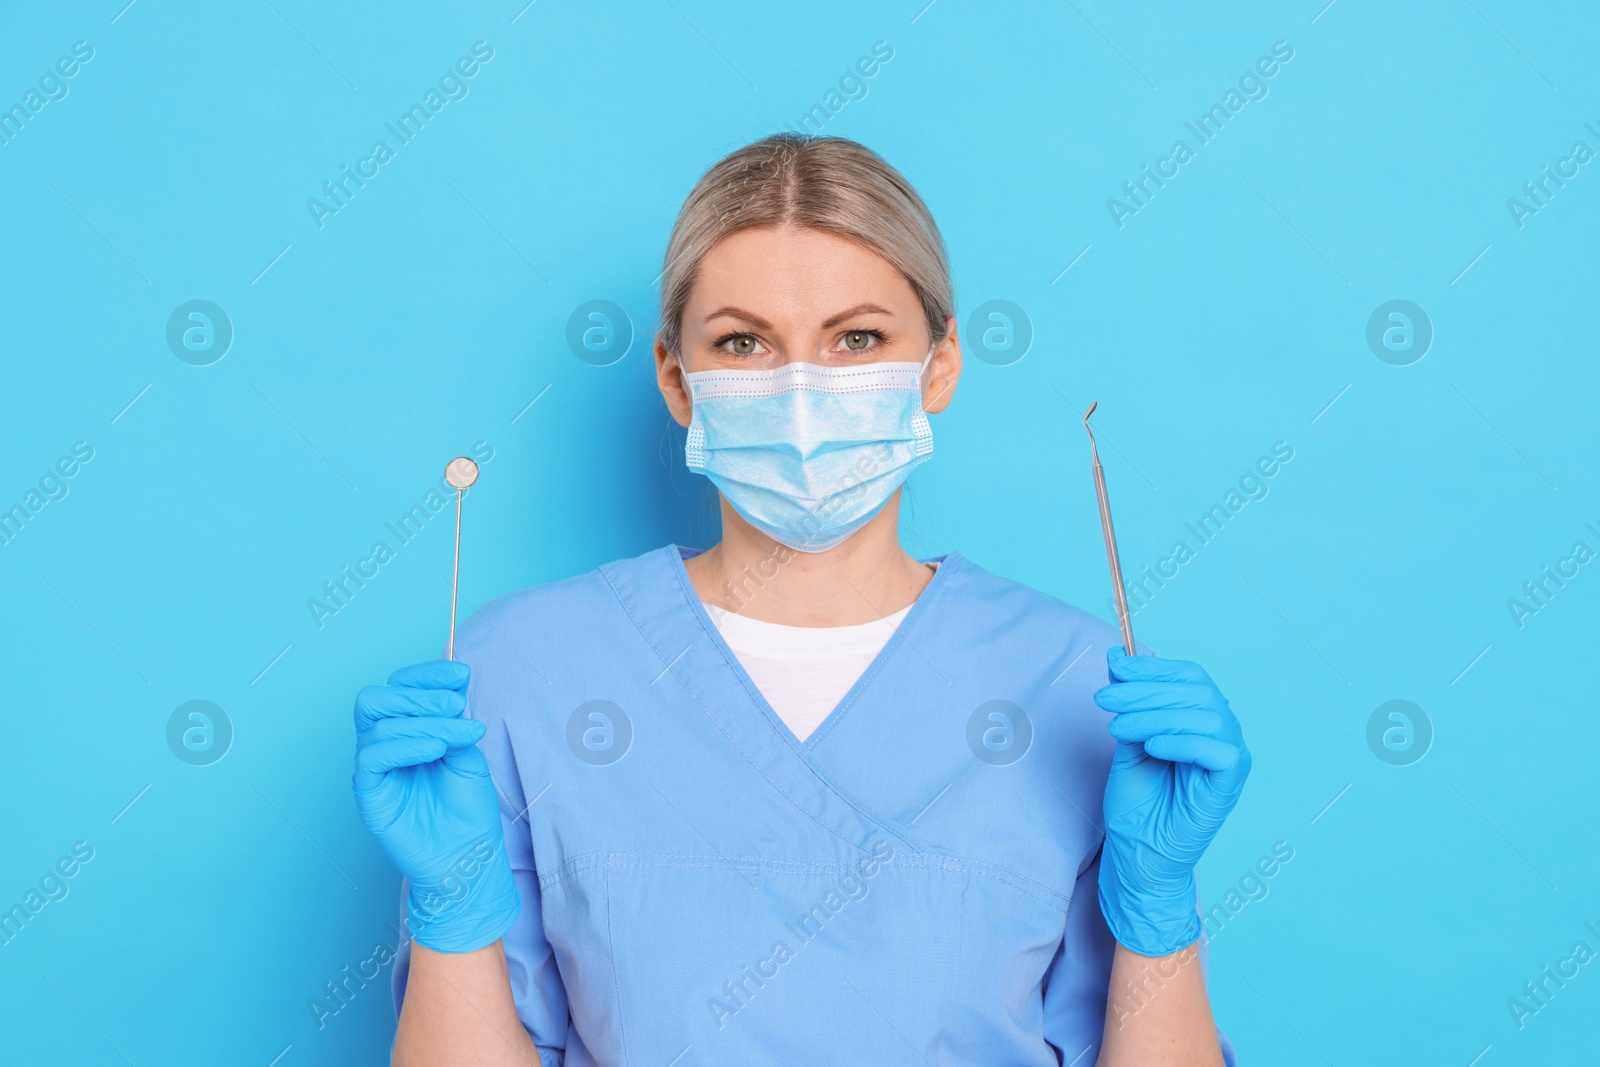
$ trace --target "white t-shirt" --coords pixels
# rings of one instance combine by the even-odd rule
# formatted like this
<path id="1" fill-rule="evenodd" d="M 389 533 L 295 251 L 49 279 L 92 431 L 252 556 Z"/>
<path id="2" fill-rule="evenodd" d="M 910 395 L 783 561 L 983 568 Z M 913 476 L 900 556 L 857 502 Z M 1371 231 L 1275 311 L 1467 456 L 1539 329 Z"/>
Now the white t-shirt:
<path id="1" fill-rule="evenodd" d="M 910 608 L 865 624 L 829 627 L 800 627 L 755 620 L 706 604 L 707 611 L 736 657 L 767 701 L 796 737 L 803 742 L 830 714 L 885 645 Z"/>

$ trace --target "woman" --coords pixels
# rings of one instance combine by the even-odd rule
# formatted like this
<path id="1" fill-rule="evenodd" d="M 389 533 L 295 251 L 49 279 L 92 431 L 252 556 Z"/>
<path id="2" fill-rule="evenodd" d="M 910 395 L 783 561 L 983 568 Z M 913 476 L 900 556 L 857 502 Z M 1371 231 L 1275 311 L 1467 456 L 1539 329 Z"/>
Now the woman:
<path id="1" fill-rule="evenodd" d="M 929 416 L 948 406 L 962 366 L 943 242 L 920 197 L 882 158 L 850 140 L 777 135 L 734 152 L 705 174 L 684 205 L 667 248 L 656 384 L 687 435 L 686 459 L 721 491 L 722 541 L 703 553 L 672 546 L 491 602 L 457 634 L 457 659 L 410 666 L 358 696 L 355 792 L 362 817 L 404 875 L 409 942 L 395 965 L 396 1064 L 821 1064 L 1212 1065 L 1233 1060 L 1211 1019 L 1202 972 L 1194 866 L 1238 798 L 1251 762 L 1228 704 L 1196 664 L 1123 653 L 1106 623 L 951 554 L 919 562 L 898 546 L 900 483 L 934 448 Z"/>

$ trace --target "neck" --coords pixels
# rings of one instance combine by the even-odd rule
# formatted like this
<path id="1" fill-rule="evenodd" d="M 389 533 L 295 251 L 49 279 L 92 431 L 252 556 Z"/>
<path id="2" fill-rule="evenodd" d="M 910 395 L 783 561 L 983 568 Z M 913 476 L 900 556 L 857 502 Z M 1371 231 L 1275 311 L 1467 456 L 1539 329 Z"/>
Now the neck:
<path id="1" fill-rule="evenodd" d="M 933 577 L 933 569 L 903 552 L 898 541 L 899 490 L 880 512 L 844 542 L 824 552 L 810 553 L 789 549 L 752 526 L 722 500 L 723 540 L 684 565 L 702 601 L 757 620 L 797 626 L 839 626 L 872 622 L 909 606 Z"/>

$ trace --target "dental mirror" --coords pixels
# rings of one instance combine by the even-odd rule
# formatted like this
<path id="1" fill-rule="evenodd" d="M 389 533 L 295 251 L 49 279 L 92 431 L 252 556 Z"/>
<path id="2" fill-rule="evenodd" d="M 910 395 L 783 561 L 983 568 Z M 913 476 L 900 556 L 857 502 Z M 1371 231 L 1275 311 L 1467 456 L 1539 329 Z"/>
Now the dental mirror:
<path id="1" fill-rule="evenodd" d="M 479 475 L 479 466 L 469 457 L 457 457 L 447 464 L 444 477 L 447 484 L 456 489 L 458 494 L 455 531 L 454 563 L 453 570 L 450 626 L 447 658 L 453 661 L 457 611 L 457 594 L 459 578 L 461 515 L 464 491 L 475 483 Z"/>

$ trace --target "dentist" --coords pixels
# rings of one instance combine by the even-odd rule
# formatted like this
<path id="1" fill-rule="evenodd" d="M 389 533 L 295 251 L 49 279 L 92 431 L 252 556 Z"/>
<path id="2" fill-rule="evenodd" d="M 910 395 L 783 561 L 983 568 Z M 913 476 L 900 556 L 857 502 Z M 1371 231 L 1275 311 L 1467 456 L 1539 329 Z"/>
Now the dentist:
<path id="1" fill-rule="evenodd" d="M 411 936 L 395 965 L 396 1064 L 1005 1064 L 1026 1067 L 1234 1064 L 1209 1008 L 1194 868 L 1242 793 L 1251 759 L 1229 704 L 1199 665 L 1122 649 L 1113 628 L 1087 612 L 990 572 L 954 551 L 918 560 L 897 539 L 902 482 L 935 452 L 935 418 L 951 403 L 962 363 L 944 244 L 925 205 L 903 175 L 852 140 L 781 134 L 736 150 L 705 173 L 682 207 L 666 251 L 655 381 L 673 418 L 687 428 L 686 458 L 720 493 L 722 540 L 704 551 L 672 545 L 489 602 L 456 635 L 457 659 L 408 666 L 356 698 L 355 798 L 364 821 L 405 877 L 403 911 Z"/>

